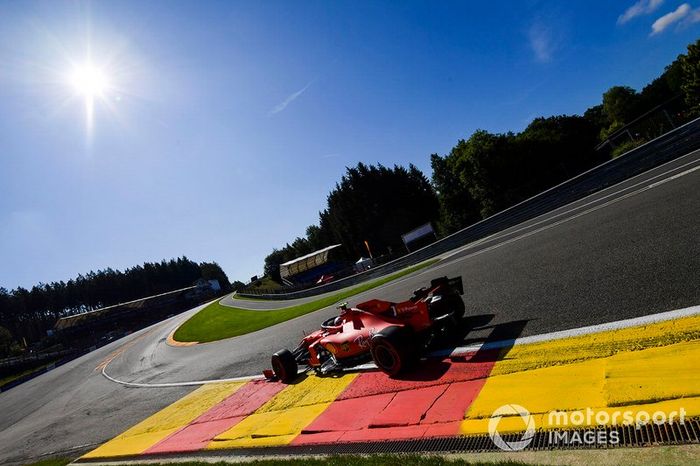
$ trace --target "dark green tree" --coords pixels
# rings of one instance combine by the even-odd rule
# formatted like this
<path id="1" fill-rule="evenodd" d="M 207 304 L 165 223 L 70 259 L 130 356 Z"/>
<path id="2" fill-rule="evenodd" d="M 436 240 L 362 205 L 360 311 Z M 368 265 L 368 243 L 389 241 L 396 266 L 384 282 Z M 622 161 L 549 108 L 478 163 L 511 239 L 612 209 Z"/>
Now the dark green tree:
<path id="1" fill-rule="evenodd" d="M 603 109 L 611 123 L 609 127 L 602 130 L 600 140 L 605 139 L 626 124 L 630 122 L 639 114 L 641 106 L 641 100 L 640 96 L 635 90 L 628 86 L 613 86 L 603 94 Z"/>
<path id="2" fill-rule="evenodd" d="M 576 116 L 558 116 L 546 118 L 536 118 L 521 134 L 494 134 L 481 130 L 477 131 L 467 140 L 460 140 L 446 157 L 434 155 L 430 158 L 433 169 L 433 183 L 439 194 L 442 231 L 448 233 L 467 226 L 480 218 L 484 218 L 525 199 L 564 180 L 601 161 L 601 155 L 594 152 L 599 128 L 590 114 L 588 118 Z"/>
<path id="3" fill-rule="evenodd" d="M 676 60 L 666 67 L 663 73 L 642 89 L 640 96 L 640 101 L 641 107 L 638 113 L 644 113 L 660 105 L 681 94 L 682 75 L 683 71 L 682 66 L 682 61 L 685 55 L 680 55 Z"/>
<path id="4" fill-rule="evenodd" d="M 399 166 L 388 168 L 380 164 L 376 166 L 359 163 L 356 167 L 348 168 L 345 175 L 328 196 L 326 209 L 320 213 L 321 225 L 326 225 L 335 241 L 342 244 L 348 257 L 354 258 L 367 255 L 364 241 L 368 241 L 374 255 L 379 255 L 400 250 L 403 246 L 401 235 L 422 224 L 437 220 L 439 204 L 433 189 L 425 175 L 412 164 L 407 168 Z"/>
<path id="5" fill-rule="evenodd" d="M 0 326 L 0 357 L 6 357 L 10 355 L 11 350 L 13 343 L 12 335 L 9 330 L 4 327 Z"/>
<path id="6" fill-rule="evenodd" d="M 281 283 L 279 265 L 292 259 L 290 256 L 292 252 L 291 248 L 288 244 L 284 249 L 274 249 L 264 260 L 264 274 L 276 282 Z"/>
<path id="7" fill-rule="evenodd" d="M 164 260 L 159 263 L 146 263 L 127 269 L 123 272 L 109 268 L 81 275 L 67 282 L 41 283 L 28 290 L 20 287 L 10 291 L 0 287 L 0 325 L 8 329 L 18 342 L 25 338 L 30 343 L 46 336 L 46 330 L 52 328 L 56 321 L 60 317 L 133 300 L 190 286 L 199 278 L 216 278 L 225 290 L 232 288 L 223 270 L 215 263 L 206 263 L 198 264 L 184 257 L 175 259 Z"/>
<path id="8" fill-rule="evenodd" d="M 607 129 L 611 123 L 607 114 L 606 114 L 602 104 L 601 104 L 591 107 L 585 111 L 583 117 L 593 125 L 597 129 L 596 133 L 600 134 L 603 129 Z"/>
<path id="9" fill-rule="evenodd" d="M 476 130 L 468 140 L 459 142 L 451 152 L 450 157 L 454 159 L 450 163 L 461 183 L 478 206 L 480 215 L 483 218 L 491 215 L 508 203 L 507 199 L 509 187 L 513 186 L 512 179 L 515 175 L 517 154 L 513 152 L 514 134 L 493 134 L 483 130 Z"/>
<path id="10" fill-rule="evenodd" d="M 314 225 L 310 225 L 306 230 L 306 238 L 312 250 L 315 251 L 331 245 L 333 239 L 329 231 L 325 230 L 320 226 Z"/>
<path id="11" fill-rule="evenodd" d="M 233 291 L 238 291 L 244 288 L 245 286 L 245 284 L 243 282 L 236 280 L 230 284 Z"/>
<path id="12" fill-rule="evenodd" d="M 637 116 L 639 101 L 639 96 L 635 90 L 628 86 L 613 86 L 603 94 L 603 107 L 606 114 L 613 123 L 627 123 Z"/>
<path id="13" fill-rule="evenodd" d="M 682 82 L 681 87 L 688 110 L 689 115 L 693 117 L 700 116 L 700 39 L 694 43 L 689 45 L 687 54 L 681 58 L 682 77 L 681 80 Z"/>
<path id="14" fill-rule="evenodd" d="M 229 280 L 225 272 L 221 268 L 218 263 L 214 262 L 203 262 L 198 265 L 201 271 L 201 278 L 208 280 L 217 280 L 219 283 L 223 291 L 228 292 L 233 290 L 232 285 Z"/>
<path id="15" fill-rule="evenodd" d="M 279 265 L 293 259 L 334 244 L 341 244 L 343 248 L 339 255 L 348 259 L 354 259 L 367 254 L 364 242 L 368 241 L 374 255 L 403 250 L 401 235 L 422 224 L 437 220 L 439 204 L 433 188 L 423 173 L 411 164 L 408 168 L 397 166 L 388 168 L 381 165 L 374 166 L 361 163 L 349 169 L 327 198 L 327 206 L 319 215 L 319 225 L 312 225 L 307 228 L 305 238 L 299 237 L 280 249 L 275 248 L 264 260 L 264 274 L 280 282 Z"/>
<path id="16" fill-rule="evenodd" d="M 515 196 L 522 199 L 522 195 L 530 196 L 578 173 L 601 161 L 593 149 L 597 142 L 599 127 L 587 117 L 561 115 L 545 118 L 535 118 L 524 131 L 517 135 L 516 142 L 517 147 L 516 151 L 525 155 L 524 165 L 519 172 L 522 178 L 532 180 L 528 183 L 523 181 L 525 187 L 522 194 Z"/>
<path id="17" fill-rule="evenodd" d="M 438 228 L 440 233 L 444 235 L 452 233 L 480 219 L 480 212 L 479 205 L 471 195 L 467 186 L 462 180 L 455 166 L 460 148 L 465 142 L 461 140 L 448 156 L 442 157 L 436 154 L 431 155 L 432 182 L 439 199 L 440 205 Z"/>

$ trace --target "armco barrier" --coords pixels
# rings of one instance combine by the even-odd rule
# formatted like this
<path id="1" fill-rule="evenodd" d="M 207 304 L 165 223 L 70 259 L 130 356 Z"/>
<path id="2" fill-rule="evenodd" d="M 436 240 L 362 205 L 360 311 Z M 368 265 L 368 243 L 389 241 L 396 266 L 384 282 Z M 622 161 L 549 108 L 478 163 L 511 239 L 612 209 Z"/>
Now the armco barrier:
<path id="1" fill-rule="evenodd" d="M 0 386 L 0 392 L 8 391 L 8 390 L 24 383 L 52 370 L 69 362 L 93 350 L 94 348 L 78 351 L 74 350 L 69 352 L 70 354 L 66 355 L 61 359 L 45 367 L 38 368 L 30 373 L 26 374 Z"/>
<path id="2" fill-rule="evenodd" d="M 292 299 L 312 296 L 334 291 L 394 272 L 531 219 L 565 205 L 700 148 L 700 117 L 618 157 L 595 167 L 575 177 L 425 247 L 374 269 L 333 282 L 304 290 L 285 293 L 268 293 L 264 294 L 238 293 L 242 296 L 275 299 Z"/>

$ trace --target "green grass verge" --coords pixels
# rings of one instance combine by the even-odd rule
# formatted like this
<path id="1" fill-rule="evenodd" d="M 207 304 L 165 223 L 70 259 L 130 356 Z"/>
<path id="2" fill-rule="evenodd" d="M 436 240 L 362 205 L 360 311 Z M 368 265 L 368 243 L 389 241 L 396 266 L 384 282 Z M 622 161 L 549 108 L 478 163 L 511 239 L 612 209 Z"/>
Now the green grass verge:
<path id="1" fill-rule="evenodd" d="M 219 305 L 218 301 L 211 304 L 197 313 L 176 330 L 174 339 L 181 342 L 210 342 L 241 335 L 256 331 L 326 307 L 360 293 L 377 287 L 418 270 L 434 264 L 440 259 L 432 259 L 390 275 L 357 286 L 317 300 L 294 306 L 268 311 L 249 310 Z"/>
<path id="2" fill-rule="evenodd" d="M 28 464 L 25 466 L 65 466 L 69 464 L 72 460 L 67 458 L 54 458 L 52 459 L 48 459 Z"/>
<path id="3" fill-rule="evenodd" d="M 258 285 L 249 288 L 253 290 L 259 289 L 264 290 L 277 289 L 282 288 L 282 285 L 273 280 L 269 277 L 265 276 L 258 280 Z"/>
<path id="4" fill-rule="evenodd" d="M 238 300 L 253 301 L 282 301 L 284 300 L 269 299 L 257 297 L 248 296 L 244 296 L 240 295 L 237 293 L 234 298 Z"/>

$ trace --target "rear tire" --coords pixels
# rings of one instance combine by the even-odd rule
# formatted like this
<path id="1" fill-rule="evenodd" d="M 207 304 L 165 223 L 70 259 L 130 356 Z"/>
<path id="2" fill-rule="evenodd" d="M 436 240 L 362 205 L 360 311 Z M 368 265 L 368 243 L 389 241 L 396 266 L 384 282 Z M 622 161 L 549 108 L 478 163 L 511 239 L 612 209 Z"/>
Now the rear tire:
<path id="1" fill-rule="evenodd" d="M 273 354 L 271 360 L 273 371 L 277 378 L 284 383 L 289 383 L 296 379 L 298 371 L 298 367 L 294 355 L 287 349 L 283 349 Z"/>
<path id="2" fill-rule="evenodd" d="M 465 305 L 463 300 L 461 296 L 457 294 L 451 294 L 447 296 L 448 304 L 457 323 L 460 323 L 464 316 L 465 312 Z"/>
<path id="3" fill-rule="evenodd" d="M 414 333 L 409 327 L 392 326 L 384 329 L 372 337 L 370 344 L 371 355 L 374 362 L 380 370 L 391 376 L 396 376 L 414 364 L 417 353 L 415 349 Z"/>

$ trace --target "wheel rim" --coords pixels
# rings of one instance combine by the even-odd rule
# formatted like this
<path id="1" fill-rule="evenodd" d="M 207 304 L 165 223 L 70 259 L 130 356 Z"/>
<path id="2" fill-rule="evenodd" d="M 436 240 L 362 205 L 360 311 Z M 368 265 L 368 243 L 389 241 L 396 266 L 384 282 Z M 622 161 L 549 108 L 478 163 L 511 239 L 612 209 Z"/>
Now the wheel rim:
<path id="1" fill-rule="evenodd" d="M 273 370 L 276 375 L 281 379 L 284 379 L 286 375 L 283 366 L 278 358 L 274 358 L 272 361 Z"/>
<path id="2" fill-rule="evenodd" d="M 398 363 L 398 355 L 393 347 L 383 344 L 376 346 L 374 353 L 375 361 L 379 367 L 387 370 L 390 371 L 394 371 Z"/>

